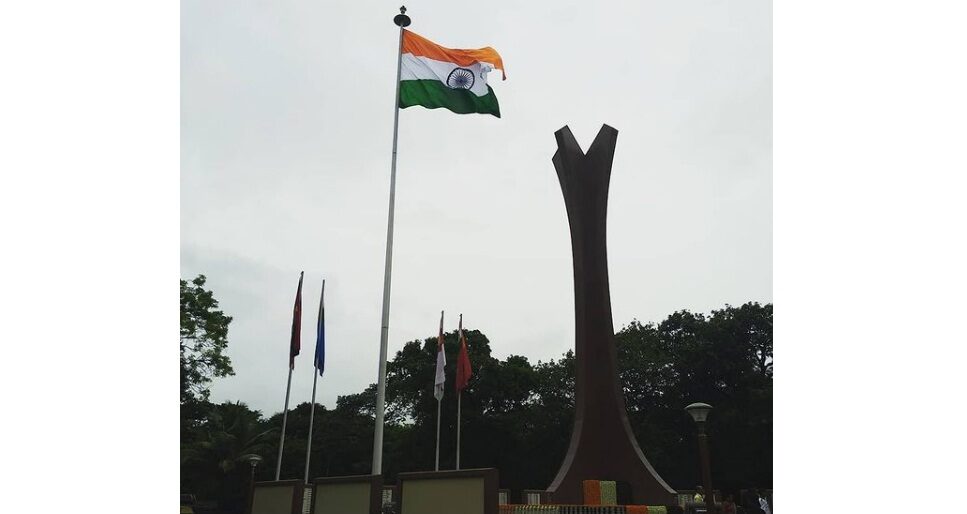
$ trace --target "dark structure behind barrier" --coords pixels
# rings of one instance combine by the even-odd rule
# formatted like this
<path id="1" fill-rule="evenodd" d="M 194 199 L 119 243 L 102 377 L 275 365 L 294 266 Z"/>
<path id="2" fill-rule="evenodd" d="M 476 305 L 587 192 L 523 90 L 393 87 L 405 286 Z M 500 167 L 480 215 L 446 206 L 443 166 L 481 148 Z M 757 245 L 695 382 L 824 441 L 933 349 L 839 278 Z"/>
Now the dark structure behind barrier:
<path id="1" fill-rule="evenodd" d="M 575 296 L 576 414 L 569 447 L 561 467 L 548 489 L 555 503 L 582 504 L 582 480 L 607 480 L 628 483 L 633 503 L 659 505 L 675 503 L 675 491 L 659 477 L 640 449 L 628 421 L 618 381 L 606 251 L 606 222 L 608 194 L 617 130 L 604 124 L 585 155 L 567 125 L 554 133 L 559 147 L 552 160 L 557 172 L 564 198 L 571 234 Z"/>
<path id="2" fill-rule="evenodd" d="M 512 499 L 511 490 L 503 488 L 498 490 L 498 504 L 502 505 L 505 504 L 512 504 Z"/>
<path id="3" fill-rule="evenodd" d="M 394 485 L 388 485 L 384 483 L 382 490 L 382 504 L 386 505 L 391 503 L 395 505 L 399 503 L 399 490 L 398 486 Z"/>
<path id="4" fill-rule="evenodd" d="M 538 490 L 526 489 L 522 490 L 521 497 L 522 495 L 521 503 L 530 505 L 547 504 L 551 503 L 551 494 L 545 490 Z"/>

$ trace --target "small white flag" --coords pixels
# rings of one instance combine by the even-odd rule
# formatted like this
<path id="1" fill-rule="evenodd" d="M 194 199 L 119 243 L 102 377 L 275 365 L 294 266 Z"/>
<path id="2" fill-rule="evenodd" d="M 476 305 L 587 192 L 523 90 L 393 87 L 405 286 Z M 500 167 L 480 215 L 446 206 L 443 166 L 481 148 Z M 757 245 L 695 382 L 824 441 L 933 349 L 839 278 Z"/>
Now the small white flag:
<path id="1" fill-rule="evenodd" d="M 443 319 L 443 311 L 441 311 L 441 316 L 438 340 L 438 349 L 436 365 L 436 374 L 434 384 L 434 396 L 438 401 L 442 400 L 444 392 L 445 378 L 445 369 L 446 361 L 444 352 Z"/>

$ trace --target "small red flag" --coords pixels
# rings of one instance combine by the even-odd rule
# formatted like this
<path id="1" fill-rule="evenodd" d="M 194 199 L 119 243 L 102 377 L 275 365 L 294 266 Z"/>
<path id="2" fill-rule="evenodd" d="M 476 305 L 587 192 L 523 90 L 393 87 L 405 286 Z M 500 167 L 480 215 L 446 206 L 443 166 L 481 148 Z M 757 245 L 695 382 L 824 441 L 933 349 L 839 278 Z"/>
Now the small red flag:
<path id="1" fill-rule="evenodd" d="M 462 328 L 462 315 L 461 313 L 459 325 L 459 332 L 460 348 L 458 357 L 455 383 L 457 393 L 460 393 L 467 385 L 472 374 L 471 365 L 468 354 L 466 340 Z"/>
<path id="2" fill-rule="evenodd" d="M 294 358 L 300 353 L 301 341 L 301 323 L 302 301 L 301 296 L 304 272 L 300 272 L 300 279 L 298 285 L 297 294 L 295 299 L 290 347 L 290 369 L 294 369 Z"/>

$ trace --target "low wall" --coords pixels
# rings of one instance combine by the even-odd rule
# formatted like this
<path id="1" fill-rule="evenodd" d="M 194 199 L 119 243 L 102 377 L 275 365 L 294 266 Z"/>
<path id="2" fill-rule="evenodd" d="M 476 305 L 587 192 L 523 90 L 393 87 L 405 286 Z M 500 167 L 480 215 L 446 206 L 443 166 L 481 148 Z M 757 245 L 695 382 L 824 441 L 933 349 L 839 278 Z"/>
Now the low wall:
<path id="1" fill-rule="evenodd" d="M 313 481 L 312 508 L 310 512 L 314 514 L 379 514 L 382 504 L 382 497 L 383 481 L 380 475 L 361 475 L 359 476 L 329 477 L 317 478 Z"/>
<path id="2" fill-rule="evenodd" d="M 400 514 L 498 514 L 498 472 L 495 468 L 430 472 L 399 473 L 397 479 L 400 490 Z"/>
<path id="3" fill-rule="evenodd" d="M 285 480 L 281 481 L 257 482 L 252 489 L 249 504 L 249 514 L 301 514 L 302 510 L 303 491 L 304 485 L 301 480 Z"/>

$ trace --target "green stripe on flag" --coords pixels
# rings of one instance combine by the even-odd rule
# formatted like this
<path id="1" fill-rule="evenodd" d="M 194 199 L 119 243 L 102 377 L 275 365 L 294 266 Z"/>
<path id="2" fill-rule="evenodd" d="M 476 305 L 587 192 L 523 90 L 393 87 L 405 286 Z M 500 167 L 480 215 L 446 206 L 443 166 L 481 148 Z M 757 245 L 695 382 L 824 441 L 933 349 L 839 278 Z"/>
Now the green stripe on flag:
<path id="1" fill-rule="evenodd" d="M 400 93 L 399 104 L 400 108 L 406 108 L 412 106 L 422 106 L 430 109 L 445 108 L 459 114 L 475 113 L 490 114 L 500 118 L 499 106 L 493 90 L 488 85 L 488 94 L 479 97 L 465 89 L 453 89 L 436 80 L 405 80 L 400 82 Z"/>

